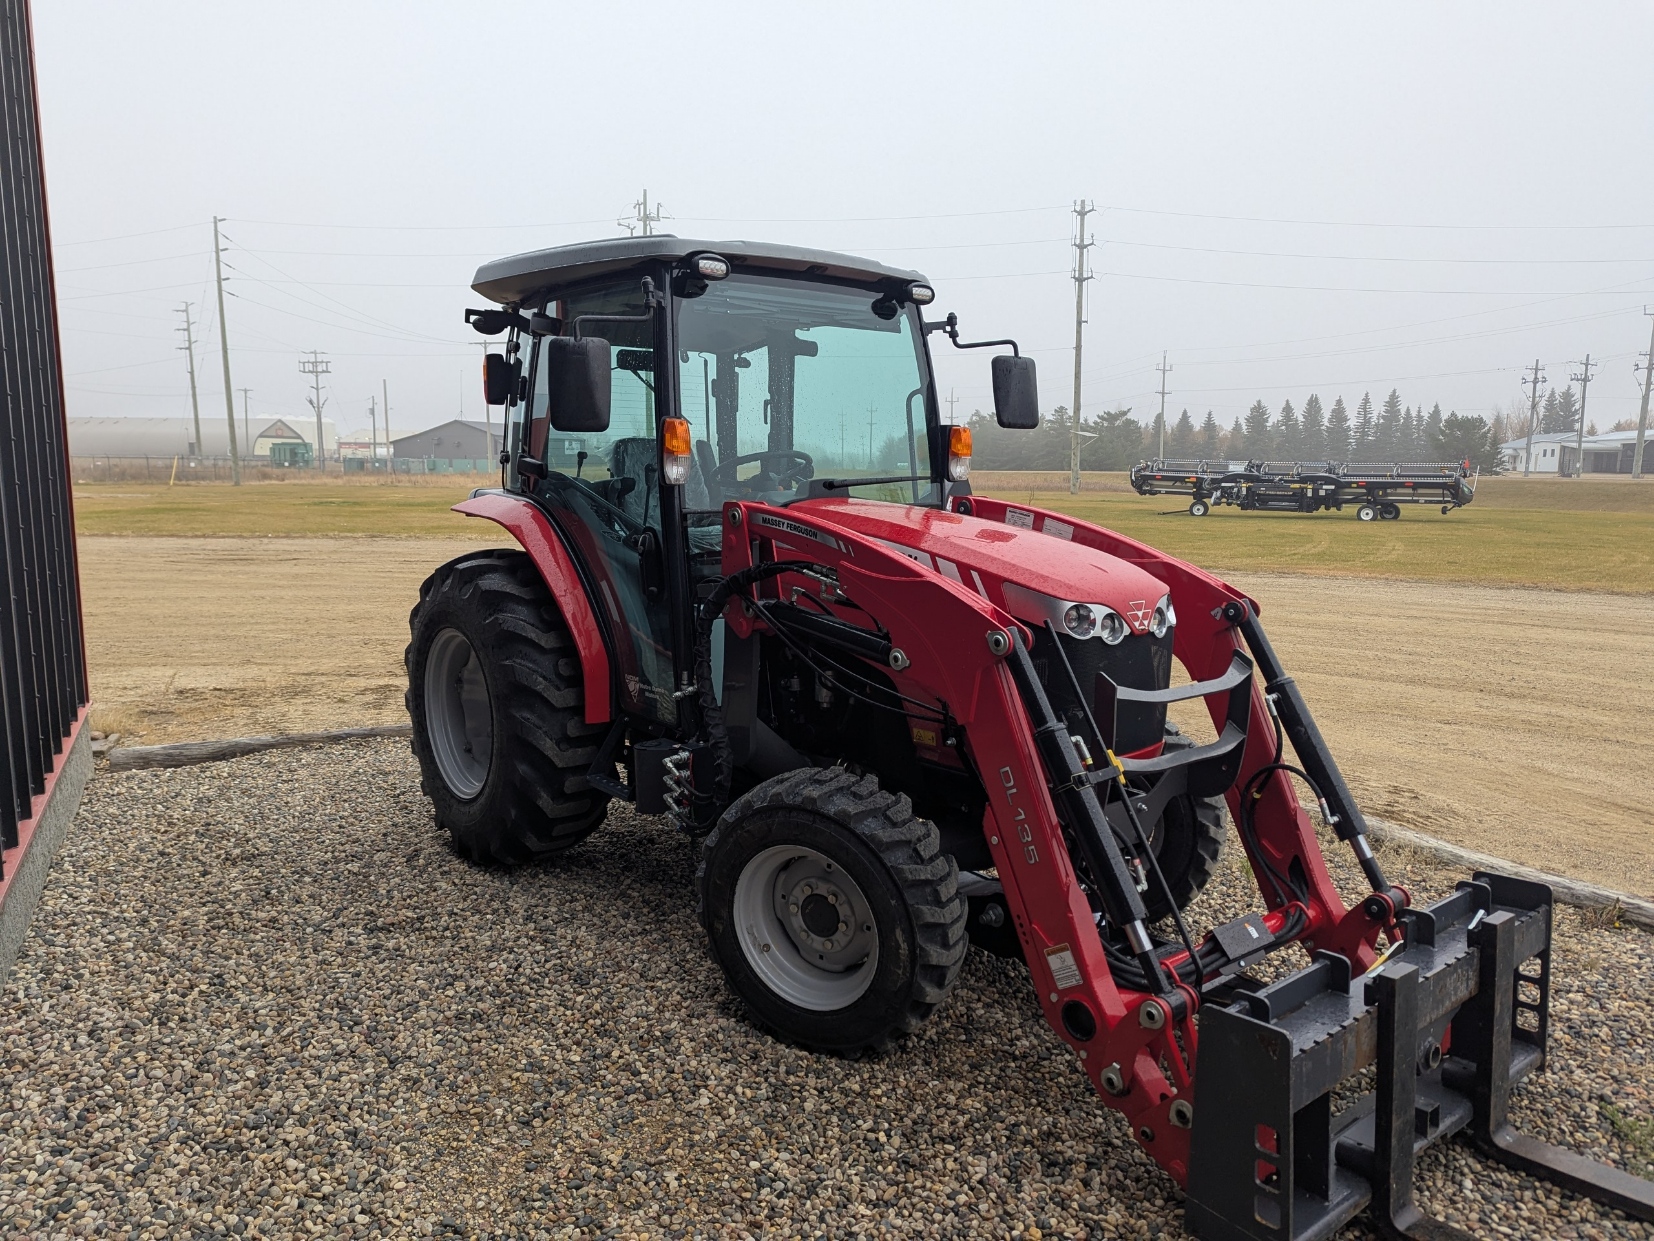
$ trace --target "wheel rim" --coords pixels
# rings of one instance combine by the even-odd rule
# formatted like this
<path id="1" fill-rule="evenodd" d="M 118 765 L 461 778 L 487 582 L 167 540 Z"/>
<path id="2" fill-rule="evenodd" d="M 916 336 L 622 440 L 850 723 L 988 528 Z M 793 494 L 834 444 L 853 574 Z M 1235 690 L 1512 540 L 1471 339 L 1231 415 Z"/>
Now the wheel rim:
<path id="1" fill-rule="evenodd" d="M 855 1003 L 870 987 L 878 964 L 878 933 L 871 906 L 859 885 L 834 860 L 815 850 L 794 844 L 765 848 L 746 863 L 735 885 L 733 912 L 738 939 L 746 961 L 764 985 L 787 1002 L 811 1011 L 835 1011 Z"/>
<path id="2" fill-rule="evenodd" d="M 492 721 L 491 700 L 481 666 L 469 641 L 458 631 L 451 628 L 440 631 L 432 642 L 426 663 L 424 698 L 426 726 L 436 764 L 448 789 L 461 800 L 473 799 L 481 790 L 489 772 L 492 752 Z"/>

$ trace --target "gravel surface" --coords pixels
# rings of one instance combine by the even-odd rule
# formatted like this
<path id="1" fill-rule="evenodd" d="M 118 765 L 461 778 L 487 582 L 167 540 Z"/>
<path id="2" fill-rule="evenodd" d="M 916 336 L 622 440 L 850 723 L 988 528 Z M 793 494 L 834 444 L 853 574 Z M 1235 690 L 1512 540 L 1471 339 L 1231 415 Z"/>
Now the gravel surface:
<path id="1" fill-rule="evenodd" d="M 513 873 L 463 864 L 435 831 L 404 742 L 380 740 L 190 768 L 95 777 L 0 1005 L 0 1233 L 9 1236 L 865 1236 L 1181 1237 L 1181 1195 L 1143 1155 L 1039 1018 L 1022 967 L 972 952 L 955 995 L 919 1035 L 882 1056 L 853 1063 L 802 1053 L 755 1032 L 726 993 L 694 919 L 691 846 L 662 825 L 616 809 L 605 829 L 554 866 Z M 1558 926 L 1553 1071 L 1519 1091 L 1518 1121 L 1544 1136 L 1647 1174 L 1654 939 L 1561 913 Z M 1421 1160 L 1424 1202 L 1485 1237 L 1651 1237 L 1654 1231 L 1484 1162 L 1453 1142 Z M 1253 904 L 1232 859 L 1197 909 L 1203 923 Z M 1457 877 L 1393 848 L 1387 862 L 1426 896 L 1448 890 Z"/>

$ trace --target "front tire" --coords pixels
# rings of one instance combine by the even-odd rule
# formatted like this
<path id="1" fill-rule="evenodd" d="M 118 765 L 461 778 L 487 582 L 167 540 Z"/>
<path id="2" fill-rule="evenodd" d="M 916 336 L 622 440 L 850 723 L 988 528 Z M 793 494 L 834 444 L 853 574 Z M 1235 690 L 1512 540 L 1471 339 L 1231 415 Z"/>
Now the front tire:
<path id="1" fill-rule="evenodd" d="M 1195 499 L 1189 506 L 1188 510 L 1190 515 L 1196 517 L 1202 517 L 1208 514 L 1210 507 L 1206 501 L 1201 499 Z"/>
<path id="2" fill-rule="evenodd" d="M 766 780 L 733 803 L 704 843 L 697 883 L 710 948 L 731 987 L 757 1021 L 783 1038 L 814 1050 L 853 1055 L 880 1048 L 894 1036 L 914 1031 L 951 992 L 967 950 L 966 902 L 957 892 L 957 866 L 942 850 L 936 826 L 913 815 L 909 799 L 882 790 L 873 776 L 856 776 L 842 769 L 805 768 Z"/>
<path id="3" fill-rule="evenodd" d="M 1362 522 L 1371 522 L 1377 519 L 1379 514 L 1377 507 L 1370 503 L 1362 503 L 1356 511 L 1357 518 Z"/>
<path id="4" fill-rule="evenodd" d="M 1152 882 L 1143 897 L 1151 922 L 1170 915 L 1174 907 L 1182 911 L 1213 878 L 1219 863 L 1225 828 L 1225 805 L 1222 797 L 1198 798 L 1184 792 L 1171 799 L 1150 832 L 1150 845 L 1171 893 L 1171 903 L 1158 883 Z M 1168 724 L 1165 750 L 1189 749 L 1196 743 Z"/>
<path id="5" fill-rule="evenodd" d="M 423 791 L 433 800 L 438 824 L 449 832 L 458 853 L 479 863 L 525 864 L 547 858 L 585 840 L 603 821 L 609 799 L 585 782 L 602 726 L 584 723 L 582 675 L 573 640 L 541 576 L 526 553 L 501 550 L 463 556 L 439 568 L 421 587 L 420 600 L 410 614 L 411 640 L 404 657 L 410 680 L 405 699 L 412 724 L 412 747 L 420 765 Z"/>

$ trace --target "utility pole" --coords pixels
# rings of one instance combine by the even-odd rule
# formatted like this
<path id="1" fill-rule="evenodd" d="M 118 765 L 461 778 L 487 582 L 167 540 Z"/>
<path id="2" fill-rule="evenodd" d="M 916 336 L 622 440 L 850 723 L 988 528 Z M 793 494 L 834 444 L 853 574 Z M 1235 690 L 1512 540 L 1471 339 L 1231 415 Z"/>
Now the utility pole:
<path id="1" fill-rule="evenodd" d="M 225 317 L 219 217 L 213 216 L 215 275 L 223 373 L 233 484 L 239 486 L 241 482 L 238 441 L 234 419 L 233 392 L 227 337 L 227 322 Z"/>
<path id="2" fill-rule="evenodd" d="M 1159 433 L 1158 454 L 1158 459 L 1164 460 L 1165 454 L 1165 399 L 1167 395 L 1166 378 L 1172 369 L 1166 362 L 1167 354 L 1163 349 L 1162 363 L 1156 369 L 1161 373 L 1160 402 L 1160 410 L 1158 422 Z"/>
<path id="3" fill-rule="evenodd" d="M 955 425 L 955 407 L 957 399 L 954 390 L 950 387 L 950 394 L 947 399 L 947 403 L 949 408 L 949 416 L 948 421 L 950 425 Z"/>
<path id="4" fill-rule="evenodd" d="M 868 436 L 867 467 L 870 471 L 873 466 L 873 436 L 877 411 L 877 405 L 870 404 L 867 411 L 869 416 L 868 427 Z"/>
<path id="5" fill-rule="evenodd" d="M 192 304 L 186 301 L 178 312 L 184 316 L 184 327 L 173 330 L 183 332 L 186 336 L 186 345 L 182 347 L 187 354 L 188 369 L 192 407 L 194 437 L 192 455 L 197 458 L 204 456 L 202 440 L 196 374 L 193 355 L 193 336 L 190 309 Z"/>
<path id="6" fill-rule="evenodd" d="M 250 433 L 250 421 L 248 412 L 250 388 L 243 387 L 239 389 L 243 396 L 243 432 L 250 454 L 254 443 Z"/>
<path id="7" fill-rule="evenodd" d="M 388 381 L 382 378 L 382 406 L 385 429 L 387 475 L 394 476 L 394 464 L 389 416 L 390 408 L 388 400 Z"/>
<path id="8" fill-rule="evenodd" d="M 377 421 L 376 397 L 370 395 L 370 448 L 373 467 L 376 470 L 379 457 L 378 450 Z"/>
<path id="9" fill-rule="evenodd" d="M 1650 391 L 1654 386 L 1654 322 L 1651 322 L 1651 336 L 1650 349 L 1642 354 L 1644 360 L 1643 388 L 1632 465 L 1632 479 L 1642 479 L 1645 440 L 1650 407 Z M 1654 312 L 1645 308 L 1644 314 L 1654 320 Z"/>
<path id="10" fill-rule="evenodd" d="M 312 350 L 308 360 L 300 360 L 299 369 L 313 377 L 314 395 L 307 399 L 315 413 L 317 438 L 315 468 L 325 470 L 325 447 L 322 418 L 322 409 L 326 402 L 321 393 L 320 379 L 323 374 L 330 374 L 330 362 L 323 359 L 321 352 Z"/>
<path id="11" fill-rule="evenodd" d="M 1092 278 L 1086 253 L 1093 245 L 1086 230 L 1086 217 L 1096 210 L 1094 206 L 1082 200 L 1075 204 L 1073 211 L 1077 221 L 1074 244 L 1075 254 L 1073 276 L 1076 288 L 1076 309 L 1072 421 L 1070 439 L 1071 460 L 1070 473 L 1070 494 L 1078 494 L 1080 487 L 1080 469 L 1083 324 L 1085 320 L 1085 283 Z"/>
<path id="12" fill-rule="evenodd" d="M 1591 371 L 1592 365 L 1589 352 L 1582 363 L 1575 363 L 1582 366 L 1582 372 L 1571 375 L 1572 381 L 1581 383 L 1581 393 L 1576 442 L 1576 456 L 1574 468 L 1574 477 L 1583 477 L 1583 443 L 1586 419 L 1586 399 L 1588 386 L 1592 378 Z"/>
<path id="13" fill-rule="evenodd" d="M 1522 386 L 1530 386 L 1530 420 L 1527 434 L 1523 473 L 1525 478 L 1531 474 L 1533 443 L 1537 422 L 1538 394 L 1545 379 L 1540 370 L 1541 363 L 1536 359 L 1533 365 L 1532 377 L 1521 379 Z"/>
<path id="14" fill-rule="evenodd" d="M 626 228 L 629 234 L 636 235 L 640 228 L 642 236 L 650 236 L 654 234 L 654 226 L 665 219 L 661 205 L 657 203 L 652 212 L 649 203 L 648 192 L 645 188 L 642 198 L 633 205 L 634 216 L 617 220 L 617 226 Z"/>

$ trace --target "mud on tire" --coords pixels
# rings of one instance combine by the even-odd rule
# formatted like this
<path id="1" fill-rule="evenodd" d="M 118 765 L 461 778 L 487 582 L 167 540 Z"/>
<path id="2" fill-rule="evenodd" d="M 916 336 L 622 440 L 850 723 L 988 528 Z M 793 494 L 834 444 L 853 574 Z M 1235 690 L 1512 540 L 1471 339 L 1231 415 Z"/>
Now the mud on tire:
<path id="1" fill-rule="evenodd" d="M 425 582 L 410 617 L 411 640 L 404 657 L 410 680 L 405 699 L 412 723 L 412 747 L 421 768 L 423 790 L 434 803 L 438 825 L 449 831 L 457 851 L 474 861 L 519 864 L 543 859 L 580 843 L 603 822 L 609 798 L 585 782 L 603 726 L 584 723 L 582 672 L 571 636 L 542 578 L 525 552 L 502 550 L 465 555 L 438 568 Z M 442 668 L 454 665 L 454 652 L 464 653 L 453 634 L 457 634 L 475 655 L 463 673 L 470 683 L 470 719 L 485 758 L 464 750 L 469 770 L 455 770 L 456 748 L 443 740 L 444 723 L 430 714 L 443 709 L 439 690 L 427 683 L 434 652 Z M 446 745 L 441 761 L 436 748 Z"/>
<path id="2" fill-rule="evenodd" d="M 839 768 L 809 768 L 770 778 L 733 802 L 704 843 L 697 878 L 701 917 L 713 956 L 756 1021 L 784 1038 L 814 1050 L 853 1055 L 880 1048 L 894 1036 L 914 1031 L 950 994 L 967 951 L 966 902 L 957 892 L 957 865 L 941 848 L 936 826 L 914 816 L 909 799 L 882 790 L 873 776 L 857 776 Z M 806 943 L 786 930 L 788 867 L 794 863 L 826 879 L 816 897 L 829 892 L 838 910 L 850 905 L 858 926 L 827 933 L 867 934 L 855 951 L 867 953 L 859 966 L 831 977 L 808 960 L 823 941 Z M 773 903 L 775 919 L 766 927 L 752 915 L 755 901 Z M 780 977 L 765 951 L 783 954 L 790 973 Z"/>

